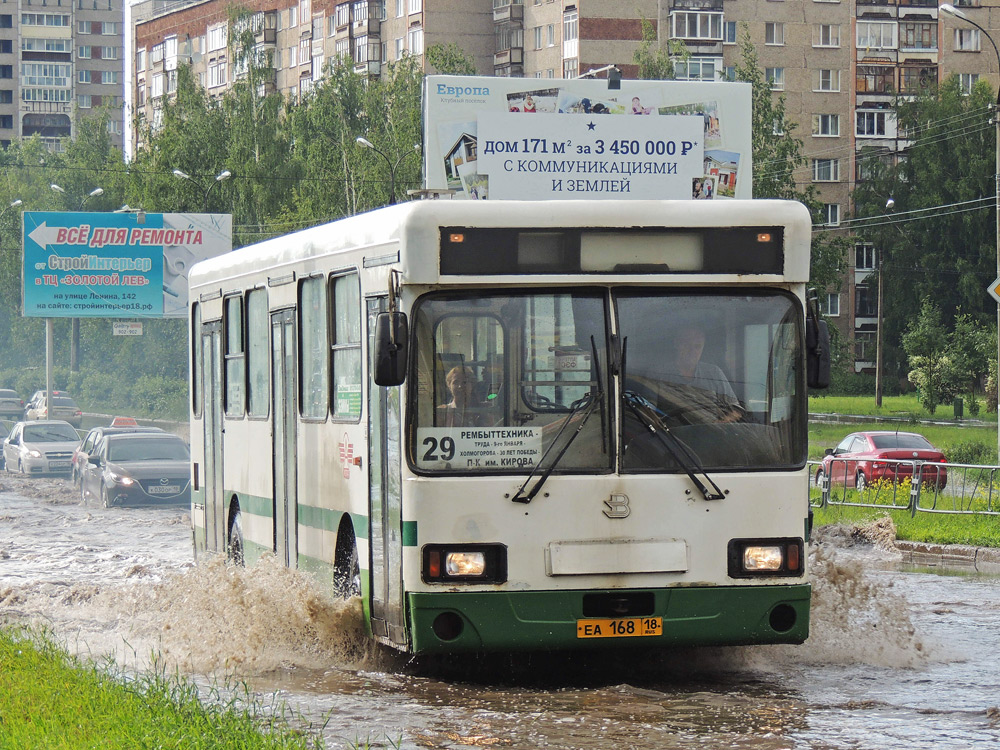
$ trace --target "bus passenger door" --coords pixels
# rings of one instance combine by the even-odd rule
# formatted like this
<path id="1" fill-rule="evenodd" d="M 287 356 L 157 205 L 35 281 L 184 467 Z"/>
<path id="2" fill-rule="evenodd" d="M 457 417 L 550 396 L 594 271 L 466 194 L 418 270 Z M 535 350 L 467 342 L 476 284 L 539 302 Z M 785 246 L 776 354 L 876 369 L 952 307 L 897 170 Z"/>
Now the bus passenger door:
<path id="1" fill-rule="evenodd" d="M 379 387 L 368 377 L 369 519 L 371 612 L 373 633 L 378 637 L 403 646 L 406 642 L 402 596 L 402 531 L 401 504 L 400 387 Z M 367 298 L 368 349 L 370 357 L 374 347 L 375 320 L 378 313 L 387 310 L 387 297 Z"/>
<path id="2" fill-rule="evenodd" d="M 296 357 L 297 341 L 294 309 L 273 314 L 271 320 L 272 372 L 273 501 L 274 549 L 277 558 L 290 568 L 297 567 L 297 493 L 296 454 L 297 380 Z"/>
<path id="3" fill-rule="evenodd" d="M 221 322 L 213 322 L 204 326 L 201 340 L 202 348 L 202 376 L 204 399 L 203 407 L 204 453 L 204 510 L 205 542 L 207 550 L 224 551 L 226 547 L 226 535 L 225 512 L 223 500 L 223 448 L 222 349 Z"/>

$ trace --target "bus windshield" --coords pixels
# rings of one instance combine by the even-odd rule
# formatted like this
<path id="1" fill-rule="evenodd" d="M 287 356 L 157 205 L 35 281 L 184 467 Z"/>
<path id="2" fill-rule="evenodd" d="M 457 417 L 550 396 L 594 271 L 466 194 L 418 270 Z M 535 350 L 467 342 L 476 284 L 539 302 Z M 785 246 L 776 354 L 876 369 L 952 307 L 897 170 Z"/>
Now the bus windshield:
<path id="1" fill-rule="evenodd" d="M 409 458 L 419 473 L 525 474 L 536 468 L 573 473 L 680 473 L 695 468 L 719 471 L 799 468 L 804 460 L 806 413 L 799 303 L 791 294 L 776 290 L 681 291 L 675 288 L 622 288 L 618 289 L 538 290 L 528 293 L 432 293 L 420 299 L 415 308 L 411 387 L 412 421 Z"/>

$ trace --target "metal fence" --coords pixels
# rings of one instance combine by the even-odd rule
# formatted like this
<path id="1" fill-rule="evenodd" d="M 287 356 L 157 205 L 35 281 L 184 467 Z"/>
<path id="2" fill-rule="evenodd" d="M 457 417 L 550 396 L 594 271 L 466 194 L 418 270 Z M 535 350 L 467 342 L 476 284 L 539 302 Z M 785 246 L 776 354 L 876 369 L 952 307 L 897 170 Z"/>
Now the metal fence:
<path id="1" fill-rule="evenodd" d="M 1000 466 L 881 459 L 863 462 L 835 458 L 826 462 L 810 461 L 811 487 L 820 493 L 810 492 L 810 504 L 815 507 L 848 506 L 908 510 L 912 516 L 923 513 L 1000 515 Z"/>

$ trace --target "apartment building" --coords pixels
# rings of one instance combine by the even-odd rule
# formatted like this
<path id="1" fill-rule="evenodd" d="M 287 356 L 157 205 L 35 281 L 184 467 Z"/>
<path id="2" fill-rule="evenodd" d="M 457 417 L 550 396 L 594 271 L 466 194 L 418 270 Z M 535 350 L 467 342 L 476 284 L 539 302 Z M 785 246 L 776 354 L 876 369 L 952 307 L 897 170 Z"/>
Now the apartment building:
<path id="1" fill-rule="evenodd" d="M 740 60 L 740 43 L 744 23 L 772 89 L 784 95 L 794 135 L 803 141 L 807 164 L 795 175 L 800 187 L 813 184 L 824 202 L 825 231 L 834 231 L 851 213 L 852 188 L 865 177 L 864 149 L 890 160 L 907 145 L 896 126 L 893 108 L 897 95 L 911 95 L 955 72 L 967 90 L 981 75 L 1000 85 L 1000 62 L 989 40 L 974 26 L 939 12 L 936 0 L 299 0 L 248 0 L 260 49 L 272 52 L 276 70 L 273 87 L 292 97 L 305 93 L 323 74 L 324 65 L 334 57 L 348 57 L 359 72 L 378 76 L 386 64 L 407 55 L 421 55 L 432 43 L 455 43 L 474 59 L 478 74 L 535 78 L 570 78 L 616 65 L 626 78 L 635 76 L 634 54 L 640 43 L 643 19 L 651 23 L 660 41 L 682 40 L 691 57 L 676 62 L 677 78 L 712 81 L 729 77 Z M 178 61 L 188 62 L 209 92 L 222 92 L 240 72 L 232 70 L 226 47 L 226 0 L 171 3 L 153 0 L 134 8 L 135 69 L 132 89 L 138 111 L 155 119 L 156 103 L 173 89 Z M 878 294 L 868 281 L 878 262 L 877 248 L 857 242 L 843 287 L 821 299 L 824 311 L 854 346 L 856 371 L 874 370 Z M 955 5 L 1000 40 L 1000 7 L 981 7 L 982 0 L 952 0 Z M 4 57 L 0 48 L 0 84 Z"/>
<path id="2" fill-rule="evenodd" d="M 38 135 L 53 149 L 60 148 L 60 139 L 73 136 L 78 122 L 99 107 L 106 106 L 112 112 L 108 127 L 116 145 L 122 146 L 123 128 L 122 109 L 125 81 L 123 46 L 124 32 L 122 0 L 3 0 L 0 4 L 0 145 L 6 146 L 18 138 Z"/>

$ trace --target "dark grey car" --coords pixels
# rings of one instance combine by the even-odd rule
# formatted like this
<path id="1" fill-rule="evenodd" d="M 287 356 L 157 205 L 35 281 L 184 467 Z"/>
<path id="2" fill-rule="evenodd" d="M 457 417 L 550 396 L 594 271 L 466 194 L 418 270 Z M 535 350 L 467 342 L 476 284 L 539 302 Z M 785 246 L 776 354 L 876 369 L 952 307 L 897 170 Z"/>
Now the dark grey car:
<path id="1" fill-rule="evenodd" d="M 118 505 L 158 505 L 190 503 L 190 452 L 186 443 L 176 435 L 149 433 L 106 434 L 98 443 L 81 472 L 81 496 L 84 502 L 97 498 L 106 508 Z"/>

